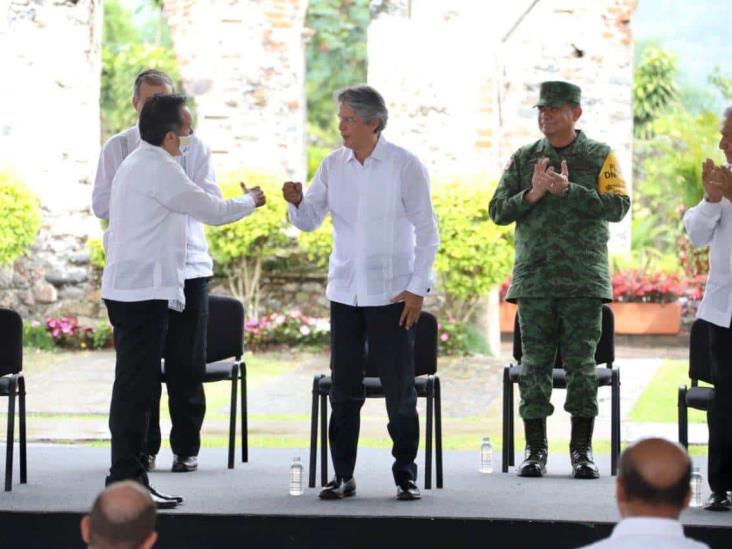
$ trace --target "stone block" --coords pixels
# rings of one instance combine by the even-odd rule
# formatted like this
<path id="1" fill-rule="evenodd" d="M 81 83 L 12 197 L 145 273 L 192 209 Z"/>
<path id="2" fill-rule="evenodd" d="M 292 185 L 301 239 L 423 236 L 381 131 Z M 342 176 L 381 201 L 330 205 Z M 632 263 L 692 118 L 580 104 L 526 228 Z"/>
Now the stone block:
<path id="1" fill-rule="evenodd" d="M 55 287 L 51 284 L 43 282 L 39 282 L 33 289 L 33 297 L 37 303 L 47 304 L 54 303 L 58 300 L 58 293 Z"/>
<path id="2" fill-rule="evenodd" d="M 87 281 L 89 277 L 87 271 L 82 269 L 69 269 L 65 271 L 56 270 L 50 271 L 45 275 L 46 281 L 57 286 L 72 284 L 78 284 Z"/>

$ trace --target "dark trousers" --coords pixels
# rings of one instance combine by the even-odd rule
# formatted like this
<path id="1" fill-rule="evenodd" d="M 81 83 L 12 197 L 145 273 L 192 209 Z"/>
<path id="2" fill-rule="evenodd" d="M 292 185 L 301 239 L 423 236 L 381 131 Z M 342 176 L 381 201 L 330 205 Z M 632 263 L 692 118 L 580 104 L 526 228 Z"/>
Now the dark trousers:
<path id="1" fill-rule="evenodd" d="M 364 402 L 365 345 L 368 341 L 369 364 L 375 364 L 384 389 L 389 422 L 388 430 L 393 442 L 392 454 L 395 459 L 392 469 L 395 482 L 399 484 L 406 480 L 416 480 L 417 474 L 416 458 L 419 441 L 419 422 L 417 413 L 414 368 L 414 328 L 406 330 L 398 324 L 404 303 L 374 307 L 357 307 L 331 302 L 331 364 L 333 381 L 329 397 L 332 408 L 329 430 L 331 453 L 337 477 L 352 478 L 355 467 L 360 426 L 360 410 Z"/>
<path id="2" fill-rule="evenodd" d="M 144 444 L 151 409 L 160 377 L 160 363 L 168 325 L 168 303 L 164 300 L 155 300 L 136 302 L 124 302 L 105 300 L 113 332 L 116 354 L 115 378 L 112 394 L 109 421 L 111 436 L 111 466 L 107 484 L 120 480 L 133 479 L 147 486 L 148 482 L 145 470 L 139 458 Z"/>
<path id="3" fill-rule="evenodd" d="M 711 370 L 715 393 L 714 398 L 707 413 L 709 431 L 708 470 L 709 484 L 712 491 L 719 492 L 732 490 L 732 329 L 712 325 L 710 333 Z"/>
<path id="4" fill-rule="evenodd" d="M 173 453 L 180 456 L 197 456 L 200 449 L 200 432 L 206 409 L 206 400 L 202 381 L 205 375 L 206 353 L 206 335 L 208 319 L 208 278 L 196 278 L 185 280 L 185 295 L 186 305 L 184 311 L 178 312 L 170 310 L 167 336 L 164 353 L 166 382 L 168 393 L 168 407 L 172 425 L 170 435 L 170 443 Z M 157 383 L 155 400 L 152 407 L 144 454 L 155 455 L 159 452 L 161 444 L 160 411 L 161 383 Z"/>

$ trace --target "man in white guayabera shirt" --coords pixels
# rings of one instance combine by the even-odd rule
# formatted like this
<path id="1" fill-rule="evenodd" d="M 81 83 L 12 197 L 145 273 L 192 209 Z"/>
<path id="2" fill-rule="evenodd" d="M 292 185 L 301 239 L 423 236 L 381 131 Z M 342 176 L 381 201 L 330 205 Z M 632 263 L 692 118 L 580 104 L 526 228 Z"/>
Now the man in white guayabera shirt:
<path id="1" fill-rule="evenodd" d="M 708 479 L 712 493 L 704 508 L 714 511 L 729 511 L 732 507 L 728 493 L 732 488 L 732 326 L 732 178 L 732 105 L 724 111 L 719 147 L 725 155 L 727 166 L 716 166 L 711 159 L 707 159 L 702 166 L 702 184 L 704 188 L 704 197 L 700 203 L 685 213 L 684 222 L 688 235 L 695 246 L 709 246 L 710 269 L 702 302 L 697 317 L 711 323 L 709 343 L 711 373 L 714 384 L 715 393 L 708 412 L 709 445 L 708 456 Z"/>
<path id="2" fill-rule="evenodd" d="M 156 95 L 146 101 L 140 113 L 139 127 L 141 143 L 120 165 L 112 182 L 109 212 L 110 227 L 105 235 L 106 264 L 102 277 L 102 293 L 113 329 L 117 359 L 109 422 L 112 441 L 112 463 L 107 483 L 129 479 L 136 480 L 149 487 L 146 471 L 140 457 L 143 447 L 151 407 L 154 401 L 160 374 L 160 365 L 169 323 L 169 308 L 179 312 L 186 308 L 185 284 L 188 216 L 210 225 L 231 223 L 249 214 L 266 201 L 260 189 L 253 189 L 243 196 L 226 201 L 206 192 L 189 179 L 175 157 L 181 155 L 181 138 L 191 134 L 191 116 L 181 95 Z M 164 495 L 149 488 L 159 507 L 175 506 L 182 498 Z"/>
<path id="3" fill-rule="evenodd" d="M 392 469 L 399 500 L 418 499 L 416 456 L 420 437 L 414 381 L 414 325 L 420 315 L 424 297 L 431 289 L 431 271 L 439 241 L 436 222 L 431 203 L 429 179 L 426 169 L 415 155 L 387 141 L 382 134 L 389 116 L 382 96 L 370 86 L 354 86 L 336 93 L 340 131 L 344 146 L 326 157 L 304 196 L 300 182 L 285 182 L 282 193 L 289 204 L 289 218 L 298 229 L 312 231 L 321 224 L 326 214 L 331 213 L 333 225 L 333 250 L 330 257 L 326 295 L 331 303 L 331 360 L 333 383 L 330 394 L 332 408 L 329 435 L 336 477 L 319 493 L 322 499 L 336 499 L 356 495 L 354 475 L 363 395 L 363 350 L 367 340 L 369 357 L 377 365 L 384 389 L 395 461 Z"/>
<path id="4" fill-rule="evenodd" d="M 168 404 L 171 420 L 170 445 L 174 455 L 172 468 L 173 472 L 189 472 L 197 469 L 197 457 L 200 447 L 200 432 L 206 409 L 206 402 L 202 380 L 205 372 L 206 330 L 208 315 L 208 282 L 213 273 L 213 263 L 209 254 L 203 224 L 190 216 L 187 225 L 187 244 L 185 274 L 186 309 L 180 312 L 171 311 L 165 353 L 166 376 L 168 392 Z M 92 197 L 94 213 L 101 219 L 108 219 L 113 179 L 122 161 L 140 145 L 140 130 L 136 125 L 111 137 L 105 144 L 101 152 Z M 216 182 L 209 149 L 198 135 L 183 136 L 181 146 L 182 155 L 176 158 L 190 179 L 206 192 L 219 198 L 221 194 Z M 169 75 L 154 69 L 149 69 L 139 73 L 134 82 L 132 103 L 138 115 L 147 99 L 158 94 L 170 95 L 175 91 Z M 158 384 L 156 398 L 152 408 L 147 435 L 141 458 L 148 471 L 155 469 L 155 456 L 161 447 L 161 435 L 159 417 L 160 384 Z"/>

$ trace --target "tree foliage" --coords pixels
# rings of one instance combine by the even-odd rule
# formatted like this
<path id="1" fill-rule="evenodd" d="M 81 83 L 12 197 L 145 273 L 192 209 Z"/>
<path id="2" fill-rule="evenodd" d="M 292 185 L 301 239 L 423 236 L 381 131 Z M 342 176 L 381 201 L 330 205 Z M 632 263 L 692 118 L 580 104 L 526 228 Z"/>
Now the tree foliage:
<path id="1" fill-rule="evenodd" d="M 40 205 L 37 197 L 30 192 L 20 179 L 6 171 L 0 171 L 0 210 L 2 214 L 0 218 L 0 266 L 10 265 L 17 259 L 23 255 L 34 242 L 41 225 L 41 218 Z"/>
<path id="2" fill-rule="evenodd" d="M 155 68 L 166 72 L 180 88 L 180 79 L 177 60 L 166 34 L 161 31 L 162 20 L 150 22 L 159 30 L 151 31 L 149 25 L 138 28 L 135 24 L 132 12 L 126 8 L 120 0 L 107 0 L 104 4 L 101 92 L 101 113 L 102 141 L 106 141 L 110 136 L 135 124 L 138 117 L 131 104 L 134 80 L 137 74 L 146 68 Z M 152 11 L 162 18 L 161 11 Z"/>
<path id="3" fill-rule="evenodd" d="M 434 207 L 438 220 L 441 243 L 435 263 L 435 270 L 438 281 L 438 290 L 444 294 L 445 299 L 444 312 L 446 317 L 463 323 L 470 320 L 480 299 L 487 294 L 491 287 L 504 281 L 510 273 L 513 257 L 512 231 L 506 227 L 498 226 L 490 221 L 487 208 L 492 190 L 485 185 L 473 185 L 463 182 L 441 184 L 433 193 Z"/>
<path id="4" fill-rule="evenodd" d="M 635 70 L 633 85 L 633 103 L 634 125 L 636 136 L 641 137 L 650 137 L 652 133 L 651 123 L 676 103 L 679 97 L 679 90 L 676 82 L 677 70 L 677 60 L 675 55 L 654 44 L 647 44 L 641 47 L 640 58 Z"/>
<path id="5" fill-rule="evenodd" d="M 224 198 L 241 195 L 240 181 L 245 181 L 248 187 L 261 186 L 268 198 L 267 204 L 242 220 L 234 223 L 215 227 L 207 227 L 207 232 L 210 251 L 216 263 L 217 269 L 226 276 L 229 289 L 231 293 L 246 304 L 248 318 L 255 319 L 260 315 L 261 283 L 266 260 L 278 255 L 282 249 L 292 242 L 292 237 L 287 234 L 288 223 L 285 202 L 280 197 L 281 178 L 274 175 L 238 171 L 228 174 L 221 186 Z"/>

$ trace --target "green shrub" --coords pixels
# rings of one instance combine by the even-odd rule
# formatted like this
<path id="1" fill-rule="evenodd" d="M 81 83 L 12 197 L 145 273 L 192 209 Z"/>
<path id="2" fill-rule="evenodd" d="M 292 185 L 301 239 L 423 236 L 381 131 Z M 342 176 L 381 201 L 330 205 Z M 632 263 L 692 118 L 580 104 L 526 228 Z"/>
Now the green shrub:
<path id="1" fill-rule="evenodd" d="M 434 207 L 438 221 L 441 242 L 435 263 L 435 269 L 440 289 L 445 295 L 444 315 L 461 323 L 467 322 L 471 317 L 480 299 L 485 296 L 492 287 L 504 281 L 510 275 L 513 258 L 512 232 L 510 228 L 495 225 L 489 218 L 487 208 L 492 189 L 485 185 L 475 185 L 468 182 L 454 182 L 440 185 L 433 191 Z"/>
<path id="2" fill-rule="evenodd" d="M 328 214 L 320 227 L 314 231 L 300 231 L 298 234 L 298 244 L 301 250 L 304 254 L 311 267 L 321 271 L 327 270 L 330 254 L 332 250 L 332 233 L 333 231 L 331 218 Z"/>
<path id="3" fill-rule="evenodd" d="M 45 324 L 40 323 L 37 321 L 31 321 L 33 322 L 23 324 L 23 345 L 29 348 L 33 348 L 41 350 L 50 350 L 54 348 L 55 344 L 50 332 Z"/>
<path id="4" fill-rule="evenodd" d="M 281 196 L 281 186 L 283 179 L 273 175 L 258 174 L 241 171 L 228 174 L 221 186 L 225 198 L 241 195 L 240 181 L 245 182 L 248 187 L 261 186 L 267 197 L 267 203 L 249 216 L 240 221 L 217 227 L 206 227 L 211 254 L 216 262 L 217 270 L 226 276 L 230 292 L 246 304 L 248 318 L 254 319 L 258 318 L 261 292 L 261 283 L 264 261 L 281 253 L 283 248 L 293 241 L 286 231 L 289 226 L 286 203 Z"/>
<path id="5" fill-rule="evenodd" d="M 102 240 L 98 238 L 91 238 L 87 240 L 86 246 L 90 256 L 90 264 L 97 269 L 104 269 L 105 265 L 105 253 Z"/>
<path id="6" fill-rule="evenodd" d="M 22 256 L 34 242 L 41 225 L 41 217 L 39 201 L 25 186 L 21 181 L 8 172 L 0 171 L 0 220 L 0 266 L 12 264 L 15 260 Z"/>

